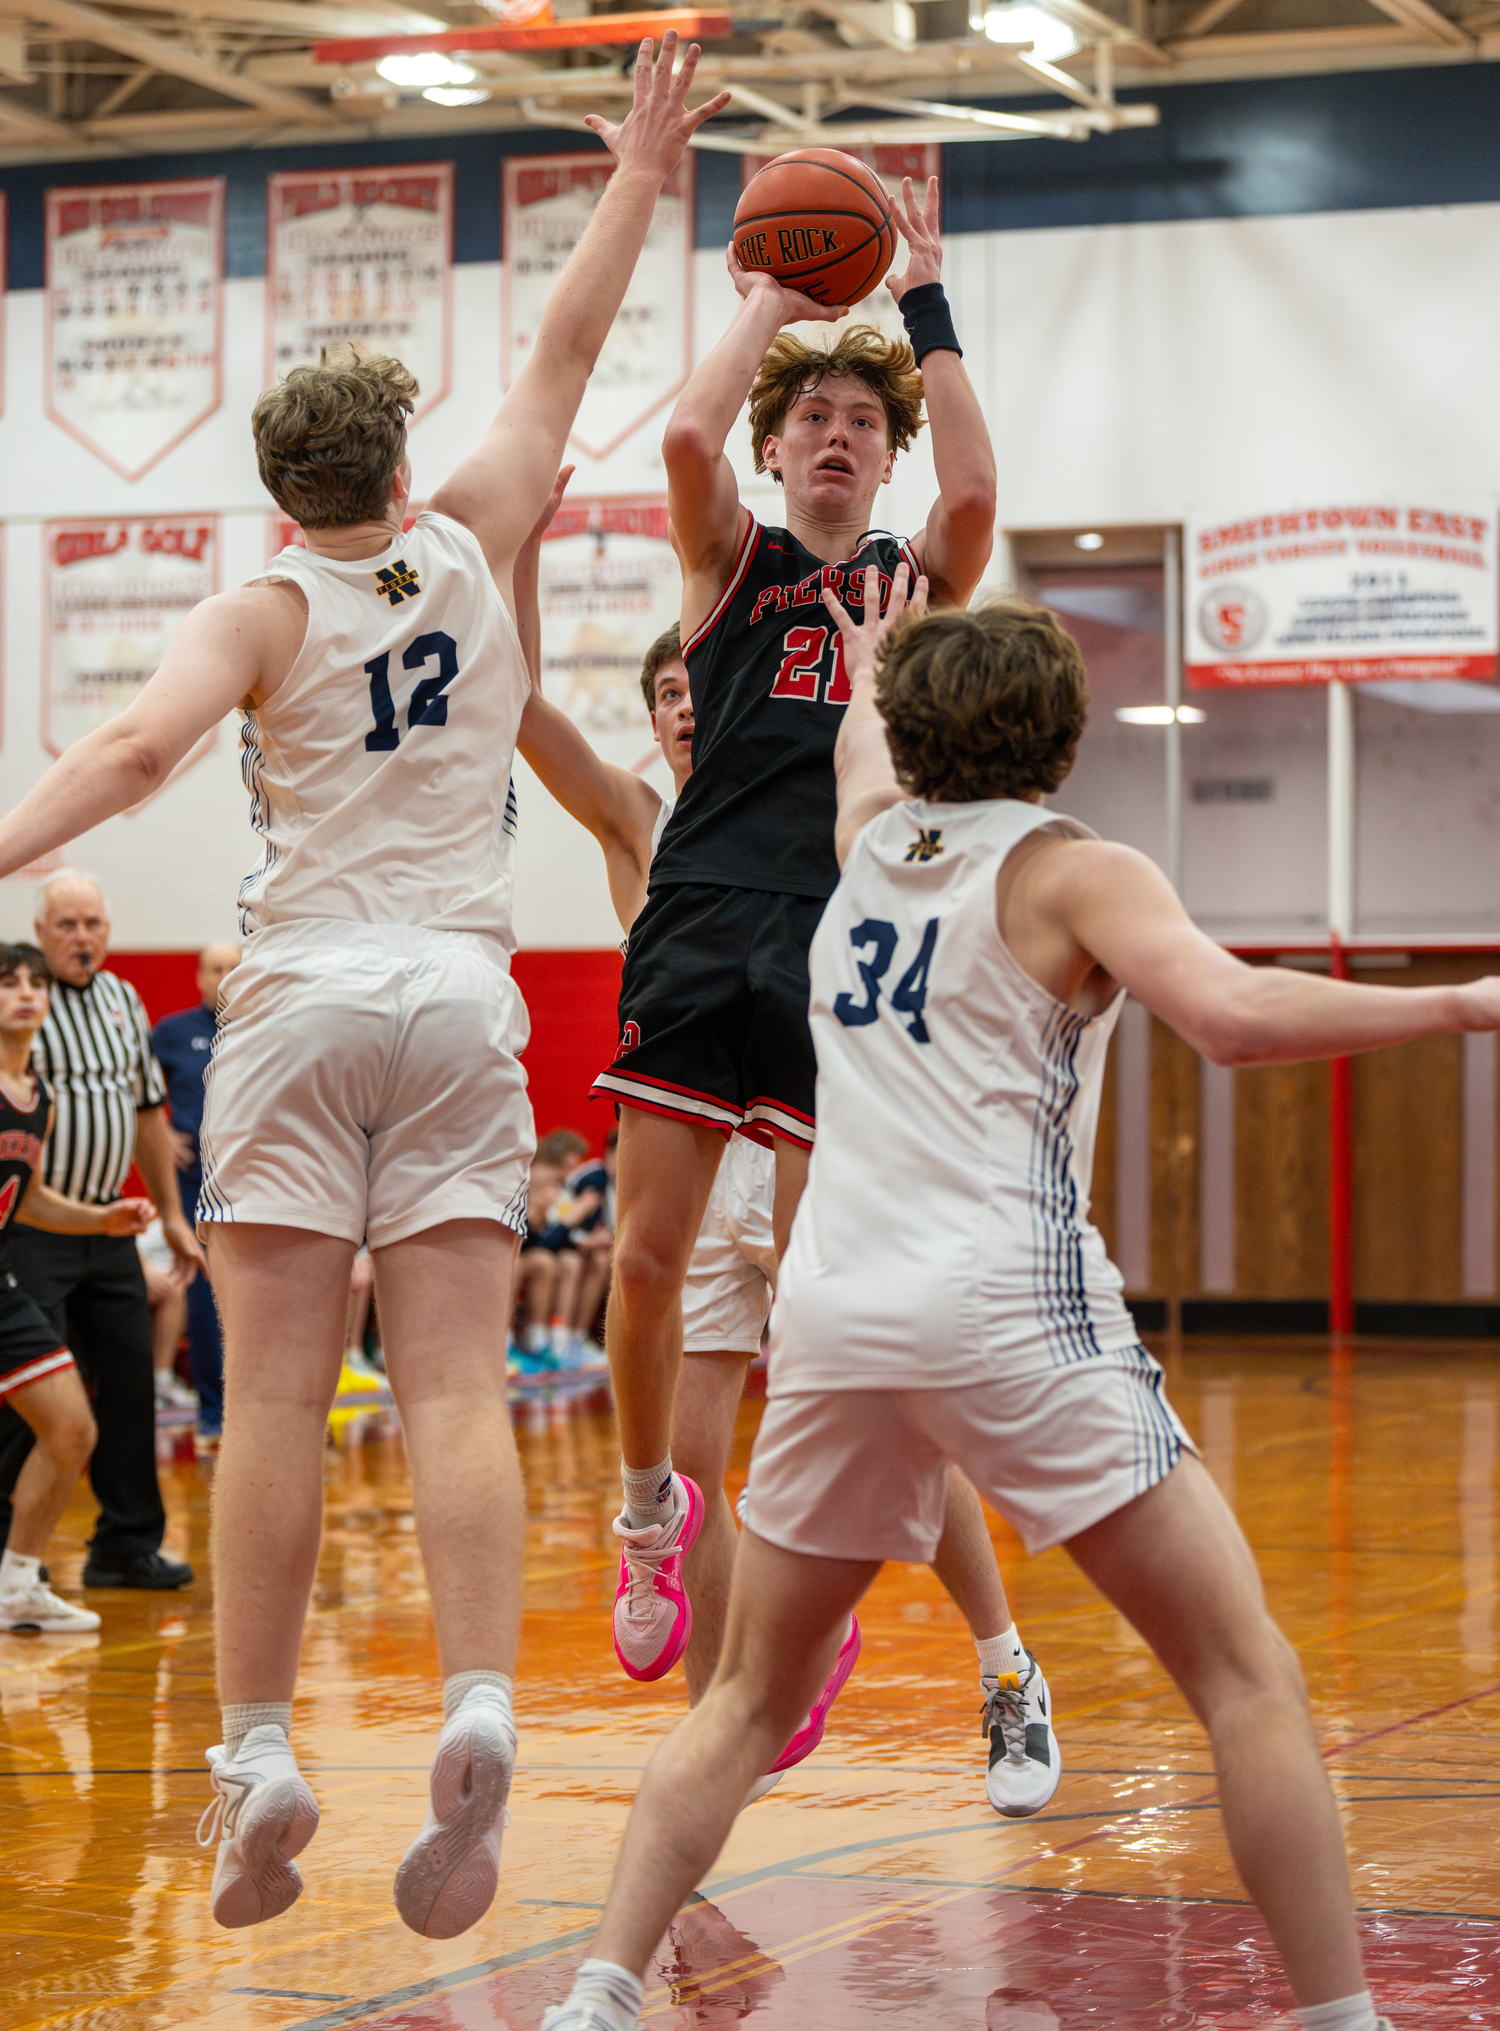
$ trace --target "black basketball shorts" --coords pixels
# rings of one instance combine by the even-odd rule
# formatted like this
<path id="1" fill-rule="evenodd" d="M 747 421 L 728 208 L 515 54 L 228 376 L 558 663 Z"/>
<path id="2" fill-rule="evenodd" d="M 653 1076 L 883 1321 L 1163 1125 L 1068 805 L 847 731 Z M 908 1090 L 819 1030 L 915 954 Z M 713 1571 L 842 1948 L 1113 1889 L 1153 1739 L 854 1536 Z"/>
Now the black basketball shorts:
<path id="1" fill-rule="evenodd" d="M 727 1135 L 737 1131 L 769 1147 L 776 1135 L 810 1150 L 814 1132 L 816 1064 L 808 1018 L 810 944 L 826 905 L 822 899 L 737 888 L 673 886 L 653 892 L 629 936 L 619 1006 L 621 1036 L 615 1060 L 594 1082 L 593 1094 L 664 1116 L 712 1125 Z"/>
<path id="2" fill-rule="evenodd" d="M 33 1300 L 21 1290 L 13 1273 L 0 1272 L 0 1402 L 14 1391 L 59 1370 L 75 1366 L 73 1354 L 58 1342 L 57 1335 Z"/>

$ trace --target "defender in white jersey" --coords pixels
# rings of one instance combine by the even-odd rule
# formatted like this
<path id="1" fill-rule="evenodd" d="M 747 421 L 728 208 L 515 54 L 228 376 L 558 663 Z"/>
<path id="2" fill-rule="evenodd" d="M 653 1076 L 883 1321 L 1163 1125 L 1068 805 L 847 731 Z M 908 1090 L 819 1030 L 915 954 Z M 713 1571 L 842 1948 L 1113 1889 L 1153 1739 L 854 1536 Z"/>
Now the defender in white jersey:
<path id="1" fill-rule="evenodd" d="M 1059 1542 L 1154 1648 L 1209 1732 L 1230 1850 L 1278 1946 L 1299 2005 L 1321 2031 L 1377 2031 L 1362 1968 L 1339 1821 L 1293 1652 L 1268 1617 L 1249 1547 L 1162 1396 L 1160 1370 L 1132 1341 L 1114 1273 L 1087 1218 L 1086 1178 L 1105 1030 L 1127 989 L 1217 1063 L 1335 1055 L 1444 1031 L 1500 1029 L 1500 978 L 1429 990 L 1386 990 L 1243 966 L 1199 933 L 1154 865 L 1040 808 L 1070 767 L 1088 704 L 1081 658 L 1053 617 L 1021 601 L 909 620 L 892 638 L 874 690 L 878 621 L 856 628 L 832 598 L 855 691 L 838 744 L 840 880 L 812 947 L 812 1020 L 819 1056 L 819 1134 L 773 1314 L 771 1397 L 758 1439 L 721 1667 L 709 1694 L 655 1755 L 636 1800 L 600 1930 L 567 2005 L 544 2014 L 545 2031 L 628 2031 L 641 2005 L 643 1972 L 673 1910 L 711 1868 L 748 1782 L 795 1726 L 855 1604 L 887 1556 L 925 1558 L 937 1534 L 943 1473 L 956 1461 L 1037 1546 Z"/>
<path id="2" fill-rule="evenodd" d="M 687 113 L 696 48 L 673 81 L 676 35 L 667 34 L 658 61 L 641 45 L 630 112 L 620 127 L 589 119 L 619 164 L 546 308 L 533 349 L 493 424 L 408 531 L 406 425 L 418 388 L 398 361 L 354 358 L 295 370 L 256 404 L 254 428 L 262 481 L 307 538 L 247 588 L 207 600 L 188 617 L 158 672 L 127 711 L 76 745 L 0 827 L 0 872 L 10 872 L 154 791 L 209 728 L 238 705 L 260 862 L 241 893 L 249 946 L 227 994 L 206 1097 L 203 1223 L 224 1330 L 229 1414 L 217 1473 L 214 1574 L 224 1745 L 209 1751 L 214 1797 L 199 1838 L 217 1844 L 212 1905 L 220 1924 L 242 1927 L 283 1912 L 302 1891 L 295 1857 L 315 1832 L 319 1810 L 289 1745 L 297 1652 L 319 1545 L 325 1419 L 339 1371 L 350 1266 L 362 1236 L 369 1239 L 391 1383 L 402 1414 L 444 1684 L 428 1819 L 396 1871 L 396 1904 L 407 1925 L 432 1938 L 461 1933 L 492 1901 L 515 1742 L 511 1703 L 525 1509 L 505 1398 L 505 1335 L 533 1125 L 517 1058 L 527 1025 L 509 976 L 514 805 L 508 779 L 529 685 L 513 617 L 513 563 L 546 499 L 581 398 L 644 242 L 657 197 L 694 131 L 728 96 Z"/>
<path id="3" fill-rule="evenodd" d="M 749 1363 L 759 1351 L 778 1272 L 774 1227 L 775 1159 L 772 1151 L 739 1135 L 727 1137 L 689 1263 L 681 1297 L 681 1364 L 672 1409 L 671 1439 L 682 1470 L 703 1493 L 703 1527 L 683 1562 L 693 1604 L 682 1661 L 691 1702 L 704 1695 L 718 1666 L 738 1531 L 723 1487 Z M 1047 1683 L 1016 1631 L 979 1498 L 956 1470 L 945 1487 L 943 1529 L 930 1562 L 970 1627 L 979 1660 L 987 1797 L 998 1813 L 1021 1818 L 1040 1810 L 1055 1793 L 1062 1769 Z M 515 568 L 516 615 L 534 686 L 520 749 L 549 791 L 596 837 L 604 854 L 610 891 L 622 929 L 628 934 L 645 902 L 649 867 L 673 807 L 633 771 L 603 762 L 571 720 L 541 696 L 539 549 L 574 469 L 566 466 Z M 678 794 L 692 773 L 693 707 L 676 624 L 651 644 L 642 663 L 642 696 Z M 858 1659 L 859 1631 L 851 1617 L 850 1635 L 804 1723 L 749 1796 L 764 1796 L 784 1772 L 818 1748 L 830 1708 Z"/>

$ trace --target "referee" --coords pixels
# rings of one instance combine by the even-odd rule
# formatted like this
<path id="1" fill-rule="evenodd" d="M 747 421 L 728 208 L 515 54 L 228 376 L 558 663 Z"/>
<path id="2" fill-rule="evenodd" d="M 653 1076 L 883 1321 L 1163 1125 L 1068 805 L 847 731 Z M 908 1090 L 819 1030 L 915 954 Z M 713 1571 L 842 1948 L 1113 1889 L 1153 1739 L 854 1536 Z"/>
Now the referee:
<path id="1" fill-rule="evenodd" d="M 151 1050 L 145 1012 L 133 987 L 101 968 L 111 933 L 107 905 L 93 880 L 70 871 L 51 877 L 40 894 L 36 924 L 37 940 L 54 978 L 50 1012 L 35 1041 L 33 1062 L 55 1095 L 55 1125 L 40 1168 L 46 1184 L 90 1205 L 115 1199 L 134 1159 L 182 1269 L 190 1274 L 203 1260 L 180 1206 L 161 1075 Z M 157 1478 L 151 1325 L 142 1265 L 133 1239 L 84 1237 L 17 1227 L 7 1238 L 5 1265 L 49 1319 L 93 1389 L 98 1438 L 88 1472 L 101 1509 L 83 1573 L 84 1586 L 173 1589 L 192 1582 L 192 1567 L 160 1555 L 166 1519 Z M 8 1405 L 0 1414 L 0 1536 L 8 1529 L 11 1490 L 33 1440 L 29 1428 Z"/>

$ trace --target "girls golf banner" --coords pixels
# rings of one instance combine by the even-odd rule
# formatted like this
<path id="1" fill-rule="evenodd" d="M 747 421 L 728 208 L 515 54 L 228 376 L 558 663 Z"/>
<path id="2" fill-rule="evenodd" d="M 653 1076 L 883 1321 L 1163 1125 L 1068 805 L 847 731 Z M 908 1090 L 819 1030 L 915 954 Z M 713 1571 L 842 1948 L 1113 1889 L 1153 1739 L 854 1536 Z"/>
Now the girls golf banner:
<path id="1" fill-rule="evenodd" d="M 1495 680 L 1500 663 L 1495 503 L 1440 499 L 1423 503 L 1331 505 L 1248 516 L 1190 519 L 1186 532 L 1185 608 L 1188 679 L 1196 686 L 1308 685 L 1333 681 L 1451 679 Z"/>
<path id="2" fill-rule="evenodd" d="M 294 365 L 317 362 L 322 348 L 350 343 L 400 359 L 417 378 L 421 391 L 415 414 L 425 415 L 448 394 L 451 380 L 452 324 L 453 164 L 439 163 L 367 170 L 289 173 L 268 178 L 267 309 L 267 383 L 272 383 Z"/>
<path id="3" fill-rule="evenodd" d="M 693 173 L 690 156 L 669 178 L 656 205 L 645 246 L 587 389 L 569 442 L 586 457 L 602 461 L 674 398 L 692 368 Z M 614 169 L 611 160 L 596 154 L 509 158 L 503 166 L 502 380 L 508 388 L 530 356 L 552 287 L 587 225 Z"/>
<path id="4" fill-rule="evenodd" d="M 219 549 L 217 516 L 196 516 L 61 522 L 46 525 L 44 551 L 44 662 L 42 688 L 42 743 L 56 756 L 129 705 L 159 665 L 189 609 L 217 590 Z M 211 731 L 186 760 L 191 763 L 213 743 Z"/>
<path id="5" fill-rule="evenodd" d="M 46 283 L 46 414 L 127 480 L 136 481 L 218 408 L 221 399 L 224 179 L 49 189 L 45 205 Z"/>

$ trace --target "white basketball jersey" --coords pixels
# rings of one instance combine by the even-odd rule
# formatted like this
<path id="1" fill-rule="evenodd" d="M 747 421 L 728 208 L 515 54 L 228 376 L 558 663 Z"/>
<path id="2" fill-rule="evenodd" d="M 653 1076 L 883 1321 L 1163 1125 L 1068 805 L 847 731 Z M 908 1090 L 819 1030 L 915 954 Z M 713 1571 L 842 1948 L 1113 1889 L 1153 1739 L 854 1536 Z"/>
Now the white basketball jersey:
<path id="1" fill-rule="evenodd" d="M 818 1058 L 816 1146 L 781 1275 L 771 1333 L 770 1391 L 959 1386 L 1135 1345 L 1137 1334 L 1100 1236 L 1088 1220 L 1092 1160 L 1106 1050 L 1123 997 L 1092 1019 L 1053 999 L 1014 959 L 997 931 L 996 876 L 1013 846 L 1039 827 L 1089 839 L 1088 828 L 1028 802 L 998 800 L 958 804 L 907 802 L 882 814 L 860 833 L 810 948 L 811 1022 Z"/>
<path id="2" fill-rule="evenodd" d="M 292 670 L 269 702 L 244 715 L 241 769 L 252 800 L 252 825 L 265 839 L 263 858 L 240 887 L 244 932 L 311 917 L 482 934 L 513 950 L 511 915 L 516 811 L 511 777 L 515 740 L 530 684 L 517 634 L 474 533 L 446 516 L 427 511 L 380 555 L 348 563 L 289 546 L 273 559 L 263 575 L 291 579 L 308 599 L 308 631 Z"/>

